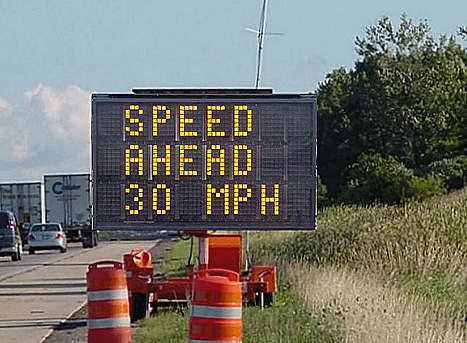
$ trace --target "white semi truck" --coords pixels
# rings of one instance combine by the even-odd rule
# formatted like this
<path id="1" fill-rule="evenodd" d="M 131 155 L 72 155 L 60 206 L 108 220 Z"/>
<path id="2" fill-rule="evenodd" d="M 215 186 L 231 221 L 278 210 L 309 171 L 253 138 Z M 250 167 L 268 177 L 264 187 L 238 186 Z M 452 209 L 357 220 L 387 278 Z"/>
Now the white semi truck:
<path id="1" fill-rule="evenodd" d="M 82 242 L 84 248 L 91 248 L 98 244 L 97 232 L 92 228 L 91 221 L 90 177 L 90 174 L 63 174 L 61 175 L 44 175 L 45 205 L 45 220 L 48 224 L 52 222 L 61 223 L 69 242 Z"/>
<path id="2" fill-rule="evenodd" d="M 20 183 L 0 183 L 0 211 L 10 211 L 16 215 L 20 226 L 21 237 L 24 245 L 27 241 L 27 235 L 31 224 L 36 223 L 40 223 L 42 220 L 42 215 L 41 206 L 42 202 L 41 191 L 41 182 L 22 182 Z"/>

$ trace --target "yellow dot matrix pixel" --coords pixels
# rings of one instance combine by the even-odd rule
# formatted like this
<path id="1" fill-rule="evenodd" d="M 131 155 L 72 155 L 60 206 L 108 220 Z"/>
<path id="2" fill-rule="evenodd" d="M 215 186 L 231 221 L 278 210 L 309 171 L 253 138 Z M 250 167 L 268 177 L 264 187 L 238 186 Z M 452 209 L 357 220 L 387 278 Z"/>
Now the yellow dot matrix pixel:
<path id="1" fill-rule="evenodd" d="M 195 145 L 181 145 L 179 148 L 179 175 L 182 176 L 194 176 L 198 175 L 198 171 L 194 170 L 185 170 L 185 163 L 193 163 L 194 159 L 191 157 L 186 157 L 185 155 L 185 151 L 188 150 L 197 150 L 199 146 Z"/>
<path id="2" fill-rule="evenodd" d="M 136 163 L 138 165 L 137 172 L 139 176 L 143 176 L 143 167 L 144 151 L 136 144 L 131 144 L 125 151 L 125 175 L 131 175 L 131 165 L 132 163 Z M 135 150 L 137 153 L 135 158 L 134 154 Z"/>
<path id="3" fill-rule="evenodd" d="M 139 105 L 130 105 L 129 109 L 125 109 L 125 119 L 126 119 L 125 123 L 129 122 L 131 124 L 137 124 L 137 130 L 132 130 L 131 126 L 125 124 L 125 132 L 126 132 L 131 136 L 139 136 L 140 133 L 144 131 L 144 125 L 142 121 L 141 123 L 139 118 L 135 118 L 131 116 L 132 111 L 136 111 L 138 115 L 143 115 L 144 113 L 142 109 L 140 109 Z"/>
<path id="4" fill-rule="evenodd" d="M 171 192 L 170 188 L 167 187 L 166 184 L 157 184 L 155 188 L 153 188 L 153 209 L 158 215 L 162 215 L 167 214 L 168 211 L 170 211 L 171 205 Z M 159 204 L 159 194 L 158 189 L 165 190 L 165 205 L 163 209 L 159 209 L 158 202 Z"/>
<path id="5" fill-rule="evenodd" d="M 219 191 L 210 184 L 206 184 L 206 214 L 212 214 L 212 201 L 213 193 L 216 198 L 220 198 L 223 194 L 224 196 L 224 214 L 228 215 L 229 213 L 229 185 L 227 184 L 222 188 Z"/>
<path id="6" fill-rule="evenodd" d="M 138 215 L 141 210 L 142 212 L 143 208 L 143 201 L 139 199 L 143 198 L 144 194 L 144 193 L 143 189 L 138 185 L 140 184 L 130 184 L 129 187 L 125 188 L 125 193 L 130 194 L 131 190 L 135 190 L 137 191 L 137 195 L 133 196 L 132 201 L 132 202 L 137 204 L 137 208 L 135 209 L 133 208 L 129 205 L 125 205 L 125 210 L 127 210 L 128 211 L 130 215 Z"/>
<path id="7" fill-rule="evenodd" d="M 262 215 L 266 215 L 266 204 L 269 203 L 273 203 L 274 205 L 274 215 L 279 215 L 279 204 L 280 200 L 279 195 L 279 184 L 274 184 L 274 196 L 272 197 L 267 197 L 266 192 L 266 185 L 262 184 L 261 187 L 261 213 Z"/>
<path id="8" fill-rule="evenodd" d="M 191 118 L 186 118 L 185 116 L 185 112 L 188 111 L 196 111 L 198 110 L 198 106 L 190 106 L 180 105 L 179 110 L 180 111 L 179 116 L 179 132 L 181 137 L 191 137 L 198 136 L 198 132 L 196 131 L 186 131 L 186 124 L 193 124 L 195 119 Z"/>
<path id="9" fill-rule="evenodd" d="M 156 105 L 158 106 L 153 106 L 153 135 L 154 137 L 158 136 L 158 125 L 161 124 L 166 124 L 168 119 L 169 121 L 171 117 L 171 113 L 170 111 L 166 106 L 162 105 Z M 164 114 L 163 117 L 161 116 L 161 112 L 165 113 Z"/>

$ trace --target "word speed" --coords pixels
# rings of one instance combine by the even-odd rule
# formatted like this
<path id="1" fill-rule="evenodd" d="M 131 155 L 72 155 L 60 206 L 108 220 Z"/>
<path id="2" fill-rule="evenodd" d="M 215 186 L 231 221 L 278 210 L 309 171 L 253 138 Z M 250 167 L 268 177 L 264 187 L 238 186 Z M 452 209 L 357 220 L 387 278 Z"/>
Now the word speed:
<path id="1" fill-rule="evenodd" d="M 167 93 L 92 94 L 92 155 L 93 221 L 97 229 L 148 229 L 201 230 L 212 229 L 253 230 L 293 230 L 314 229 L 316 222 L 316 98 L 308 94 L 267 94 L 250 91 L 233 94 L 218 92 L 192 92 L 179 94 L 175 91 Z"/>

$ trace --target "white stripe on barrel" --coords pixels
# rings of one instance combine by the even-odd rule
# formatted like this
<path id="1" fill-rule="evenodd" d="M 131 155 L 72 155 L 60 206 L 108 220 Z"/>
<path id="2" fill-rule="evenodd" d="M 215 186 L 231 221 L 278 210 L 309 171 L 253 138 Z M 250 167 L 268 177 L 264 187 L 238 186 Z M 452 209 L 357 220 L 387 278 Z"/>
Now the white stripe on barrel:
<path id="1" fill-rule="evenodd" d="M 103 329 L 119 327 L 126 327 L 131 325 L 129 317 L 115 317 L 115 318 L 93 319 L 88 319 L 88 329 Z"/>
<path id="2" fill-rule="evenodd" d="M 129 298 L 128 297 L 128 290 L 126 289 L 112 289 L 114 290 L 96 291 L 92 291 L 87 293 L 88 297 L 88 301 L 112 300 L 125 299 Z"/>
<path id="3" fill-rule="evenodd" d="M 232 319 L 242 319 L 242 307 L 228 307 L 210 306 L 192 305 L 191 310 L 191 316 L 196 317 L 209 318 Z"/>

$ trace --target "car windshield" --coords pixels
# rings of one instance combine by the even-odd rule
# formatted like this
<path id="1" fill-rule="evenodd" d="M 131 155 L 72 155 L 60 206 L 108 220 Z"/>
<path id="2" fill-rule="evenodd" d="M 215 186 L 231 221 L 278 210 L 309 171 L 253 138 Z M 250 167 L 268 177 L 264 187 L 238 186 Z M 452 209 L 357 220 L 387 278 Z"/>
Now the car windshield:
<path id="1" fill-rule="evenodd" d="M 31 232 L 45 232 L 49 231 L 53 232 L 56 231 L 60 231 L 59 226 L 57 225 L 35 225 L 31 228 Z"/>

